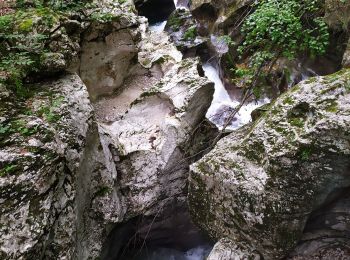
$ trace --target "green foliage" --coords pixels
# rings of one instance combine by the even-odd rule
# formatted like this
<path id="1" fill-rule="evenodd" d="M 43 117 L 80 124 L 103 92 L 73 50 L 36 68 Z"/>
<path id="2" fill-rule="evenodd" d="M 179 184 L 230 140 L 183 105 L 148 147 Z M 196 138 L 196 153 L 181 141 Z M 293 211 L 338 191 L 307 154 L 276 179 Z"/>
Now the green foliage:
<path id="1" fill-rule="evenodd" d="M 300 155 L 301 159 L 305 161 L 310 159 L 310 158 L 312 154 L 312 149 L 309 147 L 307 147 L 302 150 Z"/>
<path id="2" fill-rule="evenodd" d="M 48 41 L 52 32 L 52 28 L 57 28 L 63 18 L 68 17 L 76 12 L 80 12 L 85 8 L 95 8 L 97 4 L 93 4 L 91 0 L 80 0 L 76 1 L 58 0 L 34 0 L 30 1 L 24 0 L 16 0 L 15 12 L 7 15 L 0 16 L 0 83 L 4 83 L 16 93 L 20 97 L 26 97 L 31 93 L 24 85 L 24 80 L 29 79 L 35 72 L 39 72 L 42 64 L 40 59 L 46 52 L 50 52 Z M 102 22 L 110 22 L 116 18 L 113 14 L 99 12 L 98 9 L 93 9 L 90 19 Z"/>
<path id="3" fill-rule="evenodd" d="M 16 120 L 11 123 L 11 132 L 14 133 L 19 133 L 24 136 L 30 136 L 34 134 L 38 131 L 38 126 L 36 126 L 32 128 L 28 128 L 27 125 L 26 121 L 19 119 L 20 120 Z"/>
<path id="4" fill-rule="evenodd" d="M 110 22 L 117 18 L 118 17 L 114 15 L 109 13 L 98 12 L 94 12 L 91 16 L 91 20 L 96 21 L 101 23 L 105 23 Z"/>
<path id="5" fill-rule="evenodd" d="M 289 121 L 289 123 L 293 126 L 301 128 L 304 126 L 304 119 L 300 118 L 291 118 Z"/>
<path id="6" fill-rule="evenodd" d="M 10 29 L 11 22 L 13 18 L 13 16 L 11 15 L 2 15 L 4 16 L 0 16 L 0 32 L 2 33 L 8 31 L 9 27 Z"/>
<path id="7" fill-rule="evenodd" d="M 7 165 L 2 169 L 0 169 L 0 177 L 5 177 L 7 175 L 12 173 L 16 171 L 18 167 L 16 166 L 18 165 L 13 164 L 9 164 Z"/>
<path id="8" fill-rule="evenodd" d="M 229 35 L 224 35 L 219 37 L 219 41 L 221 41 L 225 43 L 229 46 L 231 46 L 235 45 L 235 43 Z"/>
<path id="9" fill-rule="evenodd" d="M 243 43 L 238 49 L 241 54 L 249 52 L 256 52 L 253 63 L 257 66 L 278 56 L 293 59 L 299 54 L 304 52 L 308 52 L 313 56 L 324 54 L 329 41 L 329 37 L 328 28 L 325 22 L 316 15 L 321 11 L 321 5 L 319 1 L 315 0 L 264 0 L 258 2 L 255 11 L 246 20 L 243 25 L 242 30 L 245 35 L 245 39 Z"/>
<path id="10" fill-rule="evenodd" d="M 1 135 L 8 134 L 10 131 L 10 126 L 8 125 L 4 125 L 0 124 L 0 133 Z"/>
<path id="11" fill-rule="evenodd" d="M 175 31 L 178 31 L 180 27 L 183 22 L 181 18 L 173 14 L 173 15 L 170 16 L 167 22 L 167 25 Z"/>
<path id="12" fill-rule="evenodd" d="M 97 197 L 102 197 L 106 195 L 112 191 L 109 187 L 103 187 L 105 186 L 101 187 L 100 187 L 98 191 L 96 192 L 94 196 Z"/>
<path id="13" fill-rule="evenodd" d="M 183 36 L 184 40 L 192 40 L 196 38 L 197 32 L 196 26 L 193 26 L 191 27 L 185 32 Z"/>
<path id="14" fill-rule="evenodd" d="M 16 7 L 19 8 L 27 8 L 29 4 L 28 1 L 24 0 L 16 0 Z M 30 3 L 31 7 L 42 7 L 43 4 L 41 0 L 32 0 Z"/>
<path id="15" fill-rule="evenodd" d="M 36 9 L 30 9 L 26 11 L 20 10 L 12 14 L 0 16 L 0 73 L 2 77 L 0 80 L 10 86 L 19 97 L 28 97 L 29 91 L 24 86 L 23 81 L 30 73 L 38 71 L 39 67 L 39 55 L 45 51 L 44 47 L 45 43 L 48 38 L 49 30 L 44 31 L 45 35 L 36 31 L 33 33 L 33 28 L 34 24 L 39 23 L 38 28 L 50 28 L 54 23 L 58 21 L 58 15 L 50 9 L 40 7 Z"/>
<path id="16" fill-rule="evenodd" d="M 62 117 L 56 112 L 55 111 L 62 103 L 64 99 L 64 97 L 58 97 L 54 99 L 52 99 L 50 100 L 50 104 L 47 106 L 43 106 L 38 112 L 39 115 L 43 117 L 49 122 L 51 123 L 56 122 Z"/>
<path id="17" fill-rule="evenodd" d="M 48 6 L 52 9 L 62 11 L 64 12 L 69 11 L 78 11 L 85 7 L 86 7 L 86 5 L 90 4 L 91 1 L 85 1 L 81 0 L 75 1 L 54 0 L 51 0 L 48 2 Z"/>
<path id="18" fill-rule="evenodd" d="M 242 43 L 238 46 L 237 51 L 238 58 L 242 61 L 241 67 L 232 66 L 231 71 L 234 76 L 232 81 L 248 89 L 256 97 L 261 96 L 261 87 L 268 85 L 271 80 L 271 71 L 279 58 L 295 59 L 300 55 L 308 55 L 312 57 L 325 54 L 327 48 L 329 43 L 329 35 L 328 28 L 325 22 L 320 18 L 323 14 L 323 0 L 262 0 L 257 1 L 253 4 L 254 10 L 244 21 L 242 27 L 242 32 L 245 37 Z M 296 120 L 291 123 L 296 126 L 301 127 L 301 122 Z M 227 42 L 230 43 L 231 39 L 227 37 Z"/>

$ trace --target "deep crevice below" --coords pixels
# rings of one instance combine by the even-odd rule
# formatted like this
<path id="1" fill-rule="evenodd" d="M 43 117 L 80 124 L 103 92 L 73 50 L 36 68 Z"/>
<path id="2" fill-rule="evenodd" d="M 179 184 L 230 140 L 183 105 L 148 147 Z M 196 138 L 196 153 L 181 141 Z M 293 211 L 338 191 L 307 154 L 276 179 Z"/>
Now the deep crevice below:
<path id="1" fill-rule="evenodd" d="M 101 256 L 101 260 L 117 260 L 172 259 L 176 260 L 203 259 L 208 255 L 214 243 L 194 225 L 188 212 L 187 206 L 179 205 L 175 206 L 173 205 L 157 216 L 138 216 L 124 223 L 117 225 L 113 228 L 104 244 Z"/>

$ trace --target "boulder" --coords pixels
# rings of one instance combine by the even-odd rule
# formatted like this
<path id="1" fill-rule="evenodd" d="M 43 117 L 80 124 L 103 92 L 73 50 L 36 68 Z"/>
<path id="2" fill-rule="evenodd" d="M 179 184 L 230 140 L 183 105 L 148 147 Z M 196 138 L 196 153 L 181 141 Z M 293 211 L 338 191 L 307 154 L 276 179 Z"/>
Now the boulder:
<path id="1" fill-rule="evenodd" d="M 197 49 L 202 48 L 206 46 L 206 41 L 209 39 L 202 37 L 197 36 L 197 23 L 193 18 L 189 10 L 183 8 L 179 8 L 171 14 L 167 22 L 165 29 L 169 34 L 171 39 L 179 50 L 180 50 L 188 56 L 191 55 L 195 56 Z"/>
<path id="2" fill-rule="evenodd" d="M 191 167 L 189 186 L 189 199 L 190 211 L 195 222 L 217 240 L 224 238 L 231 240 L 228 247 L 226 242 L 224 246 L 233 249 L 238 247 L 243 254 L 241 259 L 255 257 L 256 252 L 265 259 L 280 259 L 287 256 L 301 238 L 306 223 L 312 212 L 333 201 L 343 189 L 350 187 L 350 144 L 349 140 L 350 130 L 349 100 L 350 96 L 350 70 L 343 70 L 333 75 L 311 78 L 294 87 L 285 94 L 279 97 L 269 110 L 246 131 L 242 130 L 235 132 L 220 140 L 214 149 Z"/>

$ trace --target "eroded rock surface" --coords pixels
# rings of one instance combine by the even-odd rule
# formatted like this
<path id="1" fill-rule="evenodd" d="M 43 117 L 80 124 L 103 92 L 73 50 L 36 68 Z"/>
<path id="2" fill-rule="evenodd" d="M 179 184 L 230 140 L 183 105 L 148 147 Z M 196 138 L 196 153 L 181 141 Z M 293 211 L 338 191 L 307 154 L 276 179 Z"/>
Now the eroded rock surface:
<path id="1" fill-rule="evenodd" d="M 91 97 L 94 100 L 100 96 L 109 94 L 121 87 L 124 81 L 132 72 L 134 67 L 137 63 L 137 45 L 141 38 L 141 34 L 140 25 L 145 21 L 131 13 L 125 13 L 125 10 L 116 9 L 113 17 L 110 22 L 93 22 L 84 35 L 81 50 L 80 64 L 78 70 L 81 77 L 87 86 Z"/>
<path id="2" fill-rule="evenodd" d="M 75 208 L 74 203 L 76 178 L 86 143 L 87 132 L 92 122 L 92 107 L 89 100 L 87 89 L 78 76 L 74 74 L 69 74 L 61 77 L 57 80 L 43 84 L 35 89 L 35 95 L 22 102 L 13 99 L 13 95 L 3 95 L 7 92 L 2 90 L 1 103 L 1 128 L 6 131 L 1 136 L 0 166 L 2 166 L 0 182 L 1 223 L 0 230 L 0 259 L 29 259 L 38 256 L 54 259 L 71 258 L 74 250 L 75 222 Z"/>
<path id="3" fill-rule="evenodd" d="M 295 247 L 302 235 L 303 230 L 310 214 L 321 206 L 330 202 L 342 188 L 350 187 L 349 162 L 350 147 L 349 143 L 350 115 L 349 90 L 350 74 L 348 69 L 329 76 L 313 78 L 298 85 L 277 100 L 266 114 L 252 126 L 248 132 L 234 133 L 222 139 L 212 151 L 191 167 L 189 200 L 191 213 L 196 222 L 213 237 L 230 239 L 233 246 L 241 249 L 242 258 L 255 257 L 251 250 L 256 250 L 264 259 L 279 259 L 284 257 Z"/>
<path id="4" fill-rule="evenodd" d="M 191 132 L 203 119 L 212 98 L 213 88 L 212 83 L 198 74 L 198 61 L 185 60 L 174 65 L 157 84 L 147 91 L 142 93 L 140 97 L 133 102 L 125 114 L 118 120 L 112 123 L 100 125 L 110 140 L 110 148 L 114 152 L 119 178 L 118 182 L 128 206 L 128 215 L 132 216 L 140 214 L 151 214 L 169 200 L 184 198 L 187 175 L 186 173 L 188 164 L 185 147 L 187 142 L 191 137 Z"/>

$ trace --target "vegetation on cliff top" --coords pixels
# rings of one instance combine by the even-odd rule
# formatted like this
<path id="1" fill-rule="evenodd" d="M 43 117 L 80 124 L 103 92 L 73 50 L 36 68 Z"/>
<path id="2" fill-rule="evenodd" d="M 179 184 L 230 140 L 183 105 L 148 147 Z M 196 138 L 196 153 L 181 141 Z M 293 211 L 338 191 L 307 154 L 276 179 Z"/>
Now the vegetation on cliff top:
<path id="1" fill-rule="evenodd" d="M 327 48 L 329 43 L 329 34 L 328 27 L 322 17 L 324 9 L 322 1 L 316 0 L 308 0 L 304 1 L 298 0 L 265 0 L 254 3 L 255 10 L 243 21 L 242 32 L 245 37 L 244 40 L 237 49 L 238 53 L 242 59 L 247 60 L 248 67 L 234 69 L 235 76 L 239 78 L 246 77 L 246 83 L 253 82 L 258 70 L 260 75 L 268 75 L 275 63 L 280 58 L 294 59 L 299 55 L 307 55 L 313 57 L 325 54 Z"/>
<path id="2" fill-rule="evenodd" d="M 87 20 L 97 20 L 101 22 L 111 21 L 113 15 L 107 14 L 108 15 L 100 14 L 97 7 L 89 1 L 51 1 L 39 0 L 31 1 L 17 0 L 7 4 L 5 11 L 0 13 L 0 83 L 3 83 L 12 88 L 18 97 L 25 97 L 28 91 L 24 86 L 24 80 L 30 75 L 32 75 L 42 70 L 43 57 L 49 56 L 52 51 L 49 46 L 53 33 L 59 29 L 66 20 L 73 19 L 71 17 L 77 14 L 82 17 L 87 16 L 82 10 L 93 9 L 89 17 L 86 17 Z"/>

